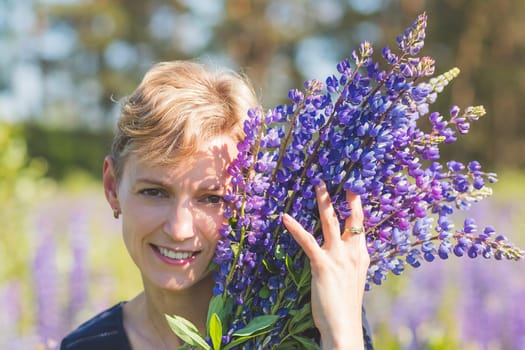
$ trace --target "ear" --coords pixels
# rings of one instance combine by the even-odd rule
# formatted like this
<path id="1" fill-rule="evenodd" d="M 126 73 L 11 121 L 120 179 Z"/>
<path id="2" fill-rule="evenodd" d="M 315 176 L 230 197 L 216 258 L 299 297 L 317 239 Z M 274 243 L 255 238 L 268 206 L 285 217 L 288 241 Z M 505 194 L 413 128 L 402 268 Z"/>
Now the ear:
<path id="1" fill-rule="evenodd" d="M 115 174 L 114 164 L 113 160 L 111 156 L 106 156 L 104 160 L 103 167 L 103 182 L 104 190 L 106 198 L 112 209 L 120 211 L 120 206 L 117 194 L 117 180 Z"/>

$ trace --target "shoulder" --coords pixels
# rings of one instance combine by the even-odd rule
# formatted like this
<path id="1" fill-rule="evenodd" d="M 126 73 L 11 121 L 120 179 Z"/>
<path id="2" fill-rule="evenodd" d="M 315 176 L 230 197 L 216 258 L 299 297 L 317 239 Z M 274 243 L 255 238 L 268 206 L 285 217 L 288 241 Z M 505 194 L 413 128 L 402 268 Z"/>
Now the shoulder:
<path id="1" fill-rule="evenodd" d="M 368 321 L 366 316 L 366 312 L 364 307 L 362 307 L 362 316 L 363 334 L 365 349 L 368 350 L 374 350 L 374 347 L 372 341 L 372 335 Z"/>
<path id="2" fill-rule="evenodd" d="M 63 339 L 60 346 L 60 350 L 82 350 L 86 349 L 109 350 L 131 350 L 123 325 L 122 303 L 120 303 L 102 312 L 81 325 L 75 330 Z"/>

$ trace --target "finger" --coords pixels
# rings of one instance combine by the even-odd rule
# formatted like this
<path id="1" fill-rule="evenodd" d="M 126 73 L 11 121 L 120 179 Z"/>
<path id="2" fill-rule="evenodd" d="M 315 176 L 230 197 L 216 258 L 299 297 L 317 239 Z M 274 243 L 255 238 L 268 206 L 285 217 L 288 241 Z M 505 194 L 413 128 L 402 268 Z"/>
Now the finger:
<path id="1" fill-rule="evenodd" d="M 364 216 L 360 196 L 355 194 L 350 191 L 346 191 L 346 199 L 348 203 L 350 210 L 351 215 L 346 219 L 345 224 L 344 233 L 343 231 L 342 239 L 346 241 L 353 241 L 358 242 L 360 241 L 359 236 L 363 236 L 364 226 Z M 360 233 L 353 232 L 351 232 L 356 230 Z"/>
<path id="2" fill-rule="evenodd" d="M 340 228 L 336 213 L 333 207 L 326 185 L 322 180 L 315 188 L 316 190 L 316 196 L 320 217 L 322 230 L 325 244 L 329 246 L 333 242 L 340 238 Z"/>
<path id="3" fill-rule="evenodd" d="M 346 197 L 352 214 L 345 220 L 345 228 L 342 237 L 342 239 L 350 250 L 350 254 L 361 267 L 366 271 L 370 263 L 370 258 L 367 246 L 367 242 L 364 229 L 364 214 L 360 196 L 348 191 L 347 190 Z M 347 232 L 347 229 L 352 227 L 360 229 L 360 233 Z M 366 272 L 364 272 L 363 278 L 366 278 Z"/>
<path id="4" fill-rule="evenodd" d="M 306 231 L 300 223 L 288 214 L 283 214 L 282 221 L 283 219 L 283 223 L 293 237 L 299 245 L 304 251 L 307 256 L 311 259 L 317 249 L 319 249 L 319 246 L 313 235 Z"/>

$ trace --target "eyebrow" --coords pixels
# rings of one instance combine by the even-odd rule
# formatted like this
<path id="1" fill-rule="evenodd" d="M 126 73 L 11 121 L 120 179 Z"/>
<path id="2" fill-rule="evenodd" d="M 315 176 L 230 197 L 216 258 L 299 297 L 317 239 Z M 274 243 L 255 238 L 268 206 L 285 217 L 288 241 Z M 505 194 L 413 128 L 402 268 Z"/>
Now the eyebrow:
<path id="1" fill-rule="evenodd" d="M 215 182 L 211 183 L 211 179 L 210 181 L 203 181 L 198 187 L 199 190 L 218 191 L 223 189 L 227 186 L 223 186 L 217 181 L 213 181 Z"/>
<path id="2" fill-rule="evenodd" d="M 135 182 L 138 183 L 148 183 L 158 185 L 160 185 L 164 187 L 169 187 L 169 184 L 161 180 L 144 177 L 145 178 L 137 178 Z"/>
<path id="3" fill-rule="evenodd" d="M 223 189 L 227 187 L 225 185 L 221 185 L 219 181 L 214 180 L 210 179 L 211 180 L 205 180 L 200 183 L 197 190 L 201 190 L 218 191 Z M 165 181 L 145 177 L 141 178 L 137 178 L 135 183 L 147 183 L 157 185 L 168 188 L 172 186 L 171 185 Z"/>

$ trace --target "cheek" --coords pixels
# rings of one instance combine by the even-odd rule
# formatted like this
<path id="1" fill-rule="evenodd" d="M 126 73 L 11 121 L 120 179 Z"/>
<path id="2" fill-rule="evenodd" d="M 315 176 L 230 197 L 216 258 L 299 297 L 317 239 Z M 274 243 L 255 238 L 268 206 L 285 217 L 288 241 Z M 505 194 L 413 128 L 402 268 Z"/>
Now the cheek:
<path id="1" fill-rule="evenodd" d="M 198 212 L 195 216 L 195 220 L 200 231 L 205 235 L 207 240 L 217 242 L 220 236 L 218 231 L 220 228 L 226 221 L 222 213 L 212 212 L 204 213 L 206 212 Z"/>
<path id="2" fill-rule="evenodd" d="M 164 222 L 166 214 L 165 215 L 166 210 L 162 207 L 150 207 L 141 205 L 135 201 L 131 200 L 126 202 L 124 209 L 123 207 L 122 223 L 123 233 L 126 240 L 138 240 L 152 232 L 158 230 L 160 225 Z"/>

